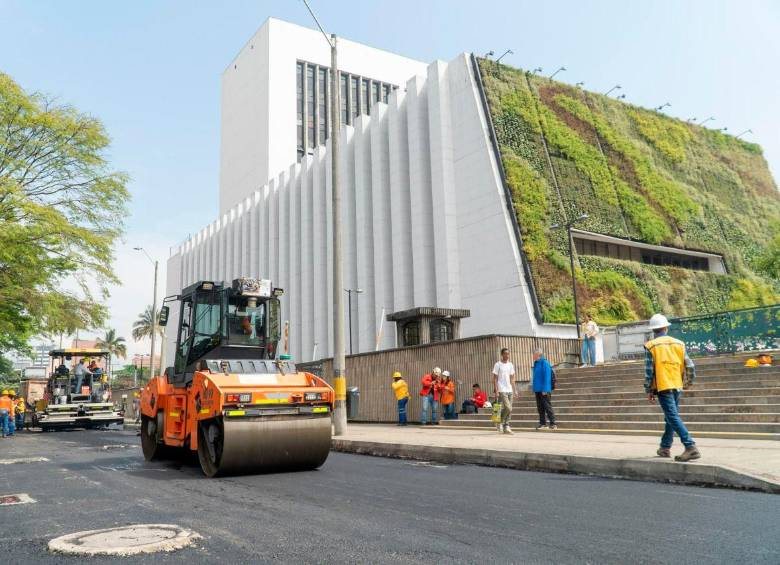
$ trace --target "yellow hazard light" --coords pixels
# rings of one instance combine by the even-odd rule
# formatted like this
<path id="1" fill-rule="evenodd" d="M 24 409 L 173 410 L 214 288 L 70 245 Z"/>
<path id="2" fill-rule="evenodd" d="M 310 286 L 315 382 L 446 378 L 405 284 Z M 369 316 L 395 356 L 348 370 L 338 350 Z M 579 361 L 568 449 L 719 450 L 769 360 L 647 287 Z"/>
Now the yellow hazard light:
<path id="1" fill-rule="evenodd" d="M 227 411 L 226 415 L 229 416 L 244 416 L 246 411 L 242 410 L 230 410 L 232 411 Z"/>
<path id="2" fill-rule="evenodd" d="M 207 414 L 211 411 L 207 408 L 203 408 L 200 410 L 200 414 Z"/>
<path id="3" fill-rule="evenodd" d="M 328 407 L 316 407 L 312 409 L 314 413 L 325 413 L 329 411 Z"/>

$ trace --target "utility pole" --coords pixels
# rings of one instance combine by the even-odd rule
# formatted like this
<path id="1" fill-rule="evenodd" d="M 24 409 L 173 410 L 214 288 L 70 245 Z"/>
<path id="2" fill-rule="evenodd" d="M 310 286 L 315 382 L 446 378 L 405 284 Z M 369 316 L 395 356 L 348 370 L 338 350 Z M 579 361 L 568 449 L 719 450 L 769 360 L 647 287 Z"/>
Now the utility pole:
<path id="1" fill-rule="evenodd" d="M 152 331 L 151 332 L 151 354 L 149 367 L 150 371 L 149 380 L 154 376 L 154 360 L 156 348 L 157 318 L 157 292 L 158 270 L 158 261 L 152 259 L 143 247 L 135 247 L 134 250 L 143 252 L 149 261 L 153 264 L 154 268 L 153 300 L 151 316 Z"/>
<path id="2" fill-rule="evenodd" d="M 306 0 L 302 0 L 330 47 L 331 51 L 331 78 L 330 82 L 331 94 L 330 114 L 331 118 L 331 173 L 333 240 L 333 292 L 334 310 L 333 314 L 334 336 L 333 369 L 334 373 L 333 384 L 335 399 L 333 419 L 334 435 L 338 436 L 346 434 L 347 422 L 346 403 L 345 348 L 343 281 L 341 184 L 339 179 L 340 141 L 340 89 L 337 59 L 337 37 L 334 33 L 328 36 Z"/>

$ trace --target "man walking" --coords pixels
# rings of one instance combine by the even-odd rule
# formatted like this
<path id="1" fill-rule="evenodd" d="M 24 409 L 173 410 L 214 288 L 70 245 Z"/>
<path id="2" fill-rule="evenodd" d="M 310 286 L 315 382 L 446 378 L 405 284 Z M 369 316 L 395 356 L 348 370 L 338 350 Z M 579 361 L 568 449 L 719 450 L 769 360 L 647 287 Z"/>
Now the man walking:
<path id="1" fill-rule="evenodd" d="M 510 360 L 510 354 L 508 348 L 503 348 L 501 351 L 501 360 L 496 363 L 493 369 L 494 391 L 501 405 L 501 419 L 498 428 L 499 433 L 512 434 L 509 422 L 512 410 L 512 404 L 514 389 L 515 368 Z"/>
<path id="2" fill-rule="evenodd" d="M 553 430 L 558 429 L 555 420 L 555 416 L 551 404 L 552 382 L 552 367 L 546 358 L 545 358 L 541 349 L 535 349 L 533 356 L 534 363 L 533 368 L 533 390 L 535 395 L 539 419 L 539 425 L 535 428 L 539 430 L 547 428 L 547 422 L 549 419 L 549 428 Z"/>
<path id="3" fill-rule="evenodd" d="M 585 314 L 581 329 L 582 337 L 581 362 L 581 368 L 589 366 L 596 366 L 596 340 L 599 330 L 598 326 L 589 314 Z"/>
<path id="4" fill-rule="evenodd" d="M 392 386 L 397 402 L 398 416 L 398 426 L 407 426 L 407 406 L 409 399 L 408 385 L 402 377 L 401 373 L 396 371 L 392 376 L 393 379 Z"/>
<path id="5" fill-rule="evenodd" d="M 430 424 L 434 425 L 438 423 L 438 405 L 440 390 L 440 385 L 438 381 L 441 375 L 441 368 L 435 367 L 432 374 L 428 374 L 424 375 L 421 381 L 421 387 L 420 394 L 422 398 L 421 425 L 428 425 L 428 415 L 429 409 L 431 414 L 431 419 Z"/>
<path id="6" fill-rule="evenodd" d="M 654 338 L 645 344 L 645 390 L 649 402 L 654 403 L 656 394 L 664 414 L 665 428 L 657 454 L 661 457 L 670 457 L 674 434 L 677 433 L 685 447 L 684 453 L 675 457 L 676 461 L 684 462 L 699 459 L 701 455 L 679 414 L 679 402 L 683 387 L 687 388 L 695 379 L 695 369 L 693 363 L 688 356 L 683 342 L 667 335 L 670 324 L 663 314 L 655 314 L 650 318 L 649 327 L 654 333 Z"/>
<path id="7" fill-rule="evenodd" d="M 8 390 L 3 390 L 0 394 L 0 429 L 3 438 L 9 435 L 9 420 L 12 407 L 12 403 L 9 395 Z"/>

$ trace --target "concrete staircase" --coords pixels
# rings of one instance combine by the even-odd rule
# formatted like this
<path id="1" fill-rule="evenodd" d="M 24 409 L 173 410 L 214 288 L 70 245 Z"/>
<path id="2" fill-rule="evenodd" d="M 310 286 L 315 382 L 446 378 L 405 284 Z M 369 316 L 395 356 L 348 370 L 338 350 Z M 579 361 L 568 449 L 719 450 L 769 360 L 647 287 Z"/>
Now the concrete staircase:
<path id="1" fill-rule="evenodd" d="M 744 367 L 745 356 L 696 359 L 697 377 L 694 385 L 683 394 L 681 414 L 693 436 L 780 440 L 780 366 L 750 369 Z M 559 431 L 568 432 L 659 435 L 664 429 L 663 416 L 659 406 L 648 402 L 643 392 L 644 362 L 631 362 L 580 369 L 560 369 L 556 371 L 558 384 L 552 398 Z M 514 430 L 534 429 L 539 420 L 533 393 L 523 392 L 514 402 L 511 425 Z M 493 427 L 489 414 L 484 409 L 479 415 L 460 415 L 458 420 L 442 421 L 441 426 Z"/>

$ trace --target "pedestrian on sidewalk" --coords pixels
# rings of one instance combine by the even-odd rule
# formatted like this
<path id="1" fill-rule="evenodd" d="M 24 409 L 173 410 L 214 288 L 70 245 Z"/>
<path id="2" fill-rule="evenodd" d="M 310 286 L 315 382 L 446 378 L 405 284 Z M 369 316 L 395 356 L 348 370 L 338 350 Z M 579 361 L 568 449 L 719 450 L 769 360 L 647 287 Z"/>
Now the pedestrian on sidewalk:
<path id="1" fill-rule="evenodd" d="M 18 396 L 15 401 L 15 426 L 17 431 L 21 432 L 24 428 L 25 415 L 26 407 L 24 400 L 22 396 Z"/>
<path id="2" fill-rule="evenodd" d="M 472 388 L 473 390 L 472 397 L 463 401 L 461 413 L 465 414 L 478 413 L 478 409 L 484 407 L 487 400 L 487 394 L 483 391 L 478 383 L 474 383 Z"/>
<path id="3" fill-rule="evenodd" d="M 438 406 L 440 398 L 440 386 L 439 379 L 441 375 L 441 368 L 435 367 L 432 373 L 424 375 L 421 381 L 421 386 L 420 395 L 423 400 L 420 420 L 422 425 L 438 425 Z M 430 423 L 428 420 L 429 411 L 431 416 Z"/>
<path id="4" fill-rule="evenodd" d="M 649 327 L 654 333 L 654 338 L 645 344 L 645 390 L 649 402 L 654 403 L 656 395 L 664 414 L 665 428 L 657 454 L 661 457 L 670 457 L 675 432 L 679 436 L 685 448 L 683 453 L 675 457 L 676 461 L 684 462 L 699 459 L 701 455 L 679 414 L 679 403 L 682 391 L 692 383 L 695 377 L 695 366 L 686 353 L 685 343 L 667 335 L 670 324 L 663 314 L 654 314 L 649 321 Z"/>
<path id="5" fill-rule="evenodd" d="M 599 332 L 598 326 L 592 319 L 590 315 L 586 313 L 584 316 L 584 320 L 581 326 L 582 341 L 581 358 L 581 368 L 589 366 L 596 366 L 596 338 Z"/>
<path id="6" fill-rule="evenodd" d="M 501 358 L 494 366 L 493 371 L 494 391 L 501 405 L 501 419 L 498 425 L 498 433 L 513 434 L 509 424 L 512 410 L 512 401 L 514 393 L 514 387 L 515 369 L 513 364 L 510 360 L 510 353 L 508 348 L 502 348 L 500 352 Z"/>
<path id="7" fill-rule="evenodd" d="M 407 426 L 407 405 L 410 397 L 407 384 L 402 377 L 401 373 L 396 371 L 392 374 L 393 381 L 391 385 L 397 401 L 398 419 L 398 426 Z"/>
<path id="8" fill-rule="evenodd" d="M 554 412 L 551 404 L 552 384 L 552 367 L 545 357 L 541 349 L 535 349 L 533 356 L 534 363 L 533 368 L 533 389 L 535 396 L 539 418 L 539 424 L 536 428 L 537 430 L 546 429 L 549 421 L 549 428 L 553 430 L 557 429 Z"/>
<path id="9" fill-rule="evenodd" d="M 450 420 L 457 419 L 455 396 L 455 383 L 451 378 L 449 371 L 445 370 L 442 374 L 443 378 L 441 385 L 441 401 L 443 412 L 443 416 L 445 420 Z"/>

